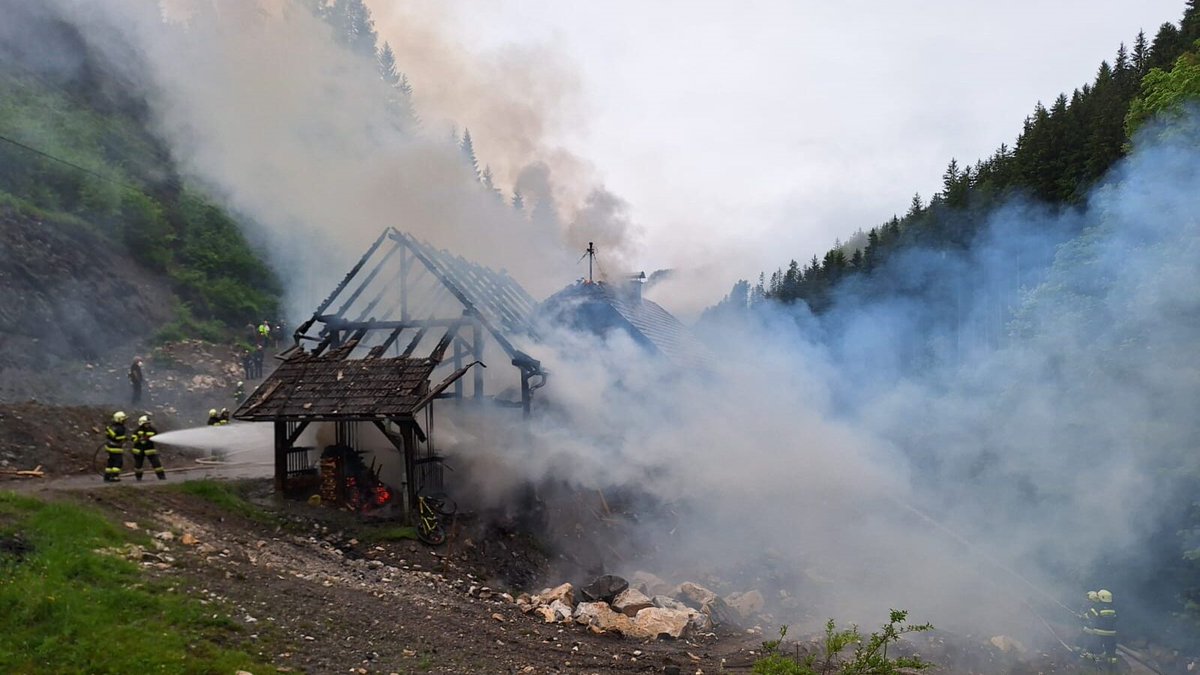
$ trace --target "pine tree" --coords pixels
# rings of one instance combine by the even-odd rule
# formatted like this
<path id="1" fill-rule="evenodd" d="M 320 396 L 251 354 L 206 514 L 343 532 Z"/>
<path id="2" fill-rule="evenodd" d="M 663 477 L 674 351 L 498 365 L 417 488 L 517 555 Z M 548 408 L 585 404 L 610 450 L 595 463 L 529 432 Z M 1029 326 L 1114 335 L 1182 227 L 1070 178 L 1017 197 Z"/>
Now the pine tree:
<path id="1" fill-rule="evenodd" d="M 910 206 L 905 216 L 905 220 L 910 220 L 920 216 L 924 209 L 921 197 L 919 193 L 915 193 L 910 204 Z"/>
<path id="2" fill-rule="evenodd" d="M 327 18 L 334 26 L 340 42 L 359 54 L 373 59 L 377 58 L 376 49 L 377 37 L 370 11 L 361 0 L 336 0 L 329 10 Z"/>
<path id="3" fill-rule="evenodd" d="M 389 43 L 385 42 L 383 48 L 379 51 L 378 65 L 381 78 L 387 83 L 393 87 L 397 87 L 401 81 L 401 77 L 396 68 L 396 61 L 394 53 Z"/>
<path id="4" fill-rule="evenodd" d="M 1139 31 L 1135 39 L 1134 48 L 1132 54 L 1132 65 L 1136 73 L 1139 80 L 1148 71 L 1149 49 L 1144 31 Z"/>
<path id="5" fill-rule="evenodd" d="M 469 129 L 464 129 L 464 133 L 459 147 L 466 164 L 470 169 L 474 177 L 478 180 L 480 172 L 478 162 L 473 145 L 473 143 Z"/>
<path id="6" fill-rule="evenodd" d="M 520 213 L 524 213 L 524 199 L 522 194 L 519 189 L 514 189 L 511 204 L 514 210 Z"/>
<path id="7" fill-rule="evenodd" d="M 479 179 L 486 190 L 491 193 L 502 203 L 504 202 L 504 198 L 500 190 L 495 186 L 493 174 L 489 166 L 485 166 Z"/>
<path id="8" fill-rule="evenodd" d="M 1180 25 L 1181 42 L 1186 46 L 1192 45 L 1196 40 L 1200 39 L 1200 9 L 1197 0 L 1187 0 L 1185 4 L 1185 10 Z"/>
<path id="9" fill-rule="evenodd" d="M 1188 44 L 1177 27 L 1169 21 L 1161 25 L 1154 39 L 1150 49 L 1149 67 L 1168 68 L 1177 56 L 1185 50 Z"/>

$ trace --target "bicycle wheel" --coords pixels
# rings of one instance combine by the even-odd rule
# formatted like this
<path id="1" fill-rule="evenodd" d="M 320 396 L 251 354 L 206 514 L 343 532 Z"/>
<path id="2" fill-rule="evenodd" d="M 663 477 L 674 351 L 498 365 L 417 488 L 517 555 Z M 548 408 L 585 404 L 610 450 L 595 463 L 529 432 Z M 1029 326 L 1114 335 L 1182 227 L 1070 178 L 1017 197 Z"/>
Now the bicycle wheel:
<path id="1" fill-rule="evenodd" d="M 435 500 L 431 505 L 438 514 L 442 516 L 453 516 L 456 512 L 456 503 L 446 495 Z"/>
<path id="2" fill-rule="evenodd" d="M 419 540 L 431 546 L 437 546 L 443 544 L 446 540 L 446 532 L 441 522 L 437 520 L 428 521 L 422 518 L 417 525 L 417 535 Z"/>

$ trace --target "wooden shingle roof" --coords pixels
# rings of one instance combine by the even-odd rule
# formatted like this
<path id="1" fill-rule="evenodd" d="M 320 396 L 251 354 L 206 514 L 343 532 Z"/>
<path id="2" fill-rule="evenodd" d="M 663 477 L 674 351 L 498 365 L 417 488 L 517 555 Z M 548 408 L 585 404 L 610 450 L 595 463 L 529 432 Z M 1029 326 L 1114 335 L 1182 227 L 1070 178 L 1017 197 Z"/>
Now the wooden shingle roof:
<path id="1" fill-rule="evenodd" d="M 430 376 L 438 361 L 430 358 L 385 358 L 344 360 L 336 353 L 318 356 L 298 351 L 283 362 L 232 415 L 236 419 L 250 421 L 285 420 L 322 420 L 380 419 L 411 417 L 428 402 L 430 394 Z"/>

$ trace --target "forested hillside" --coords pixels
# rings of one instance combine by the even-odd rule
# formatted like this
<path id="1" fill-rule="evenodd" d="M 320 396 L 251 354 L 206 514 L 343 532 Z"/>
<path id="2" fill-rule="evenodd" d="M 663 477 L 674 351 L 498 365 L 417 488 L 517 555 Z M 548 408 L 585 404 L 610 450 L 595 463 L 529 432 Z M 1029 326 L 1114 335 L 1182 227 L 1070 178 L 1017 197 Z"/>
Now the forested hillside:
<path id="1" fill-rule="evenodd" d="M 1159 107 L 1153 91 L 1139 98 L 1144 81 L 1152 90 L 1200 36 L 1200 13 L 1194 0 L 1190 0 L 1180 25 L 1164 22 L 1151 41 L 1140 31 L 1130 47 L 1121 44 L 1111 62 L 1102 61 L 1093 80 L 1068 94 L 1061 94 L 1048 106 L 1038 102 L 1012 146 L 1003 143 L 990 157 L 969 164 L 952 158 L 942 177 L 943 189 L 927 201 L 915 194 L 906 212 L 868 230 L 861 245 L 836 245 L 822 256 L 813 255 L 806 264 L 796 260 L 768 275 L 762 275 L 756 285 L 741 284 L 730 298 L 735 305 L 767 299 L 787 304 L 802 302 L 819 314 L 831 308 L 839 294 L 850 290 L 873 297 L 908 293 L 911 280 L 890 275 L 886 262 L 910 249 L 964 250 L 976 239 L 994 208 L 1020 198 L 1061 211 L 1079 207 L 1102 176 L 1128 151 L 1130 128 L 1145 119 L 1150 108 Z M 920 279 L 919 284 L 951 283 L 952 277 Z M 1062 232 L 1058 240 L 1063 241 L 1074 233 Z"/>
<path id="2" fill-rule="evenodd" d="M 79 291 L 64 295 L 84 304 L 103 305 L 113 321 L 104 331 L 114 338 L 197 335 L 217 340 L 247 322 L 277 316 L 280 282 L 248 243 L 236 219 L 179 176 L 166 147 L 154 135 L 142 94 L 131 75 L 111 69 L 102 55 L 91 52 L 75 28 L 58 21 L 35 3 L 0 2 L 6 20 L 0 26 L 0 183 L 0 208 L 14 237 L 19 225 L 45 230 L 44 241 L 77 242 L 84 248 L 78 264 L 97 267 L 90 271 L 116 278 L 137 271 L 141 285 L 162 283 L 169 293 L 156 299 L 156 307 L 123 306 L 123 295 L 104 295 L 109 289 L 92 285 L 95 297 L 80 297 Z M 8 317 L 25 325 L 5 326 L 19 332 L 50 332 L 47 326 L 29 326 L 27 322 L 81 323 L 69 328 L 83 334 L 96 317 L 49 310 Z M 41 270 L 51 266 L 65 251 L 49 251 L 34 243 L 23 249 L 22 263 Z M 85 271 L 57 269 L 51 279 L 66 283 Z M 40 282 L 27 290 L 30 298 L 51 289 Z"/>

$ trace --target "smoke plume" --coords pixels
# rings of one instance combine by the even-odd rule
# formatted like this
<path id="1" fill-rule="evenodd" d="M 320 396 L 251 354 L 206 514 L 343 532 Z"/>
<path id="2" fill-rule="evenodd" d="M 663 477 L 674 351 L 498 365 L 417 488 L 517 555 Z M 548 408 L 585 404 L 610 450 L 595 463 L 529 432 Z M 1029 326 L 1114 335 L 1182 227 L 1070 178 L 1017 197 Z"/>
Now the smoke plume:
<path id="1" fill-rule="evenodd" d="M 438 427 L 448 448 L 464 465 L 458 479 L 487 501 L 507 503 L 524 483 L 629 495 L 646 509 L 620 540 L 602 542 L 595 557 L 611 572 L 642 566 L 678 577 L 721 573 L 805 600 L 793 618 L 817 622 L 829 615 L 871 625 L 895 606 L 947 628 L 978 629 L 1027 637 L 1037 628 L 1024 607 L 1100 585 L 1138 584 L 1126 571 L 1139 562 L 1149 533 L 1167 521 L 1181 499 L 1181 472 L 1195 472 L 1197 369 L 1193 348 L 1200 336 L 1197 147 L 1192 132 L 1137 140 L 1134 153 L 1105 180 L 1082 212 L 1055 213 L 1016 201 L 995 213 L 980 239 L 960 253 L 908 250 L 881 272 L 894 294 L 845 288 L 827 316 L 768 306 L 709 330 L 715 361 L 705 372 L 682 372 L 619 335 L 597 338 L 550 330 L 535 354 L 554 375 L 539 395 L 544 413 L 529 426 L 513 426 L 510 411 L 467 413 Z M 235 21 L 197 4 L 185 22 L 168 25 L 140 2 L 55 0 L 118 65 L 135 44 L 150 75 L 146 94 L 160 131 L 190 175 L 261 226 L 299 308 L 311 309 L 383 226 L 395 225 L 467 257 L 509 271 L 539 297 L 579 274 L 573 266 L 584 240 L 609 241 L 617 252 L 637 235 L 626 206 L 597 186 L 586 167 L 539 140 L 563 118 L 541 115 L 574 86 L 568 73 L 533 69 L 538 53 L 512 53 L 485 68 L 442 40 L 434 24 L 410 15 L 382 15 L 380 30 L 412 68 L 414 83 L 430 109 L 423 134 L 397 128 L 374 70 L 333 42 L 329 27 L 292 5 Z M 519 214 L 482 189 L 439 135 L 435 120 L 474 96 L 490 105 L 471 125 L 500 180 L 533 198 L 530 212 Z M 1056 249 L 1054 242 L 1082 227 L 1082 234 Z M 493 86 L 511 74 L 518 87 Z"/>

